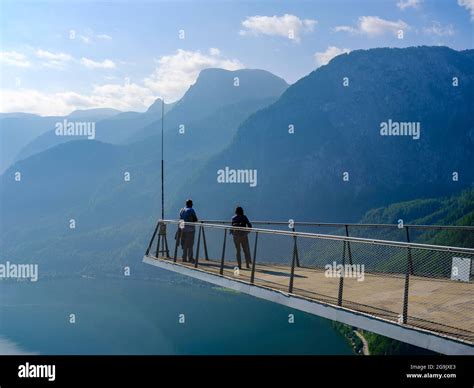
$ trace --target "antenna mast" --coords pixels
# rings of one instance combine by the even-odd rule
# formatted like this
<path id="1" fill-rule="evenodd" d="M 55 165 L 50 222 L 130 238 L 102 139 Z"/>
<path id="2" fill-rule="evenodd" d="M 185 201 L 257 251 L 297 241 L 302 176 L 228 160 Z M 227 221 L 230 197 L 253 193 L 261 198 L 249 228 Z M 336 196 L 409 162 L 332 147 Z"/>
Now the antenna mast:
<path id="1" fill-rule="evenodd" d="M 164 99 L 163 97 L 161 99 L 162 103 L 162 107 L 161 128 L 161 219 L 164 219 L 164 140 L 164 107 Z"/>

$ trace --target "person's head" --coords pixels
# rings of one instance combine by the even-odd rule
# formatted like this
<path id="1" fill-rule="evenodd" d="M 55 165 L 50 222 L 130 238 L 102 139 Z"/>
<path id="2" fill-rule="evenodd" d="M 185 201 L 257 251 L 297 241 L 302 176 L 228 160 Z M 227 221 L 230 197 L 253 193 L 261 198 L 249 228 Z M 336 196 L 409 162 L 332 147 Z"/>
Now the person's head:
<path id="1" fill-rule="evenodd" d="M 193 207 L 193 201 L 191 199 L 187 199 L 189 200 L 186 200 L 186 207 L 191 208 Z"/>
<path id="2" fill-rule="evenodd" d="M 241 206 L 237 206 L 235 210 L 235 214 L 238 215 L 242 215 L 240 216 L 244 215 L 244 212 L 242 207 Z"/>

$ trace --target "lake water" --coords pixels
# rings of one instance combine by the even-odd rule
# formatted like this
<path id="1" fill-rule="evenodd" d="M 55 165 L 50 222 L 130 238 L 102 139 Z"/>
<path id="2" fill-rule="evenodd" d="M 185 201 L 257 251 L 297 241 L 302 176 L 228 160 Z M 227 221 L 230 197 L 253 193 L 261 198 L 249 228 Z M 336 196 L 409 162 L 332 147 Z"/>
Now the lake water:
<path id="1" fill-rule="evenodd" d="M 0 353 L 68 354 L 277 354 L 352 354 L 352 350 L 343 337 L 333 329 L 329 321 L 279 305 L 177 275 L 170 275 L 153 268 L 157 277 L 163 276 L 163 280 L 139 280 L 132 277 L 120 279 L 62 278 L 32 282 L 0 281 Z M 288 314 L 294 314 L 295 324 L 288 323 Z M 70 314 L 75 314 L 76 323 L 70 323 Z M 184 314 L 185 324 L 179 323 L 180 314 Z"/>

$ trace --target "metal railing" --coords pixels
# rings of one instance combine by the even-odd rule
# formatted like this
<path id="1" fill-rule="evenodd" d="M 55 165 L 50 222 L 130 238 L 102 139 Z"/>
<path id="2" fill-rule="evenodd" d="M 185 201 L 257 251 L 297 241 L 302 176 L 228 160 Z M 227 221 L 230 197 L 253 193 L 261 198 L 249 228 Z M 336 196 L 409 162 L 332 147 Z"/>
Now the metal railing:
<path id="1" fill-rule="evenodd" d="M 348 236 L 348 228 L 359 224 L 321 224 L 309 223 L 309 226 L 320 225 L 343 229 L 345 235 L 334 235 L 294 231 L 295 226 L 301 228 L 302 223 L 295 223 L 290 230 L 232 227 L 224 222 L 214 223 L 207 221 L 192 223 L 170 220 L 159 220 L 146 252 L 147 256 L 178 262 L 178 249 L 189 231 L 182 232 L 184 227 L 194 229 L 195 244 L 193 254 L 194 263 L 182 263 L 194 268 L 259 286 L 270 288 L 378 317 L 387 320 L 427 330 L 468 342 L 474 343 L 474 286 L 473 277 L 474 249 L 468 248 Z M 235 236 L 248 241 L 250 261 L 249 269 L 245 268 L 245 256 L 242 251 L 240 266 L 236 256 L 236 248 L 230 241 L 230 231 L 235 243 Z M 175 236 L 174 250 L 170 256 L 167 239 L 171 235 Z M 405 225 L 409 228 L 434 228 L 426 226 Z M 462 227 L 462 231 L 474 232 L 474 228 Z M 453 229 L 451 227 L 434 227 L 443 230 Z"/>
<path id="2" fill-rule="evenodd" d="M 331 223 L 305 222 L 291 220 L 287 221 L 252 221 L 252 225 L 264 226 L 286 230 L 328 234 L 367 238 L 376 238 L 386 240 L 426 243 L 431 243 L 434 245 L 446 245 L 446 241 L 444 241 L 439 237 L 445 237 L 454 234 L 454 238 L 448 239 L 444 239 L 448 241 L 456 241 L 456 246 L 470 248 L 474 248 L 474 226 L 438 225 L 394 224 L 362 223 Z M 231 221 L 219 220 L 204 220 L 200 222 L 211 224 L 216 224 L 231 225 Z"/>

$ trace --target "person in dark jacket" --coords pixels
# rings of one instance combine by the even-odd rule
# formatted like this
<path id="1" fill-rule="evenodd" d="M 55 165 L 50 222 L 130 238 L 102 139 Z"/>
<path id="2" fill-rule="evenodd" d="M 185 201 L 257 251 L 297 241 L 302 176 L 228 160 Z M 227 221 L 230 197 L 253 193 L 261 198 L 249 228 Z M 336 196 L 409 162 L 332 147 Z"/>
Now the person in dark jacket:
<path id="1" fill-rule="evenodd" d="M 248 231 L 236 230 L 231 230 L 231 231 L 236 249 L 236 254 L 237 258 L 238 266 L 241 270 L 241 248 L 243 249 L 245 257 L 246 263 L 246 267 L 250 269 L 250 264 L 252 263 L 251 258 L 248 237 Z M 252 228 L 252 225 L 248 219 L 245 215 L 242 207 L 238 206 L 235 210 L 235 214 L 232 219 L 232 226 L 235 226 L 245 228 Z"/>
<path id="2" fill-rule="evenodd" d="M 187 224 L 189 222 L 195 222 L 199 221 L 193 208 L 193 203 L 191 199 L 186 200 L 186 206 L 180 210 L 179 218 L 185 222 L 184 227 L 181 231 L 180 236 L 183 253 L 182 258 L 184 263 L 188 261 L 194 264 L 193 251 L 195 231 L 195 226 Z"/>

